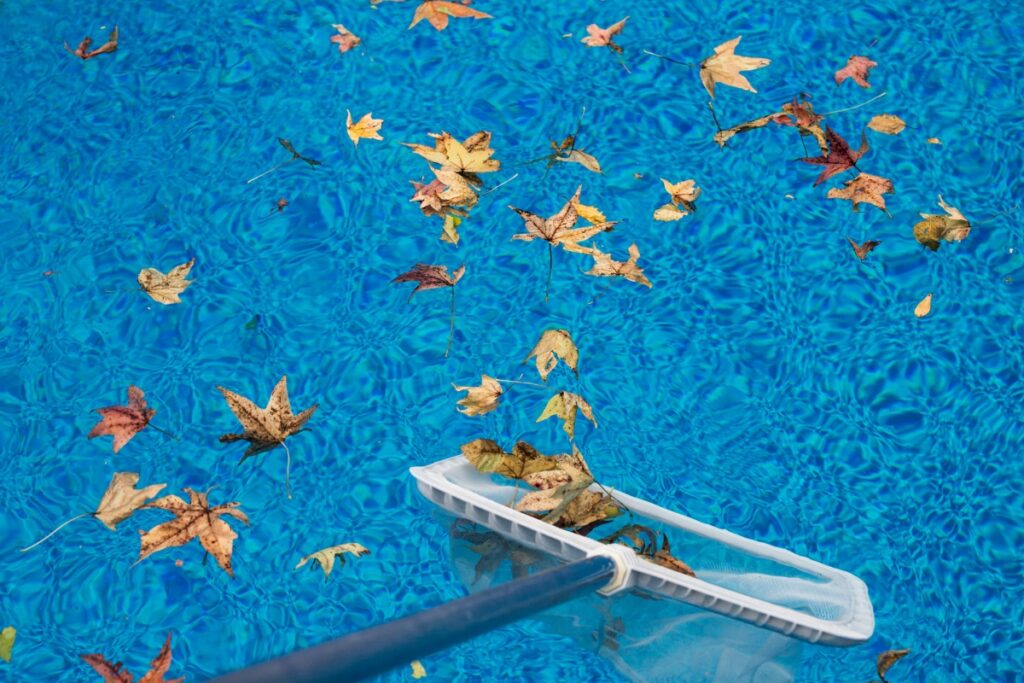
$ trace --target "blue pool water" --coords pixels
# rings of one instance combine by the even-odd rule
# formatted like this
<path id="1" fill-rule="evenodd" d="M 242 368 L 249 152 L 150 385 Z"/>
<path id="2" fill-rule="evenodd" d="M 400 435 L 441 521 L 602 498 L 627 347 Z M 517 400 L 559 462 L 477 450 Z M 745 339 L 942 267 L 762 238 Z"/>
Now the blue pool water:
<path id="1" fill-rule="evenodd" d="M 878 620 L 875 638 L 853 649 L 802 648 L 798 681 L 867 681 L 877 653 L 894 646 L 914 651 L 892 669 L 891 681 L 1013 681 L 1024 668 L 1024 468 L 1022 212 L 982 222 L 1020 202 L 1024 133 L 1024 5 L 1010 0 L 982 2 L 642 2 L 475 2 L 493 21 L 456 20 L 441 34 L 423 23 L 407 32 L 415 3 L 259 1 L 95 2 L 5 0 L 0 7 L 8 47 L 0 63 L 0 233 L 4 246 L 0 300 L 0 625 L 19 629 L 12 662 L 0 665 L 3 680 L 98 681 L 78 655 L 100 651 L 141 676 L 169 630 L 174 633 L 172 674 L 194 682 L 465 594 L 449 550 L 449 531 L 415 492 L 406 468 L 455 454 L 471 438 L 528 439 L 547 453 L 566 449 L 556 421 L 533 424 L 548 395 L 533 387 L 513 386 L 496 412 L 478 419 L 458 415 L 450 383 L 474 384 L 481 374 L 536 380 L 522 360 L 544 328 L 567 327 L 581 347 L 580 380 L 558 369 L 551 386 L 579 391 L 593 406 L 600 426 L 578 425 L 578 441 L 601 482 L 705 521 L 853 572 L 869 585 Z M 770 57 L 772 66 L 748 74 L 758 94 L 720 87 L 715 107 L 725 126 L 767 113 L 804 91 L 822 113 L 855 105 L 884 90 L 885 99 L 827 119 L 851 143 L 874 114 L 897 113 L 909 126 L 899 137 L 874 134 L 862 169 L 894 179 L 891 216 L 823 196 L 850 173 L 817 188 L 794 131 L 770 128 L 745 134 L 720 151 L 697 71 L 645 56 L 643 48 L 695 63 L 738 34 L 741 54 Z M 239 501 L 252 520 L 234 546 L 235 580 L 203 560 L 197 542 L 138 563 L 137 532 L 167 518 L 144 510 L 112 533 L 93 520 L 79 521 L 30 554 L 17 551 L 69 516 L 93 509 L 114 471 L 140 471 L 143 482 L 212 490 L 212 502 Z M 423 661 L 431 680 L 616 681 L 610 662 L 538 621 L 508 627 Z M 489 187 L 520 174 L 475 207 L 457 249 L 438 240 L 439 225 L 407 200 L 428 167 L 399 142 L 427 143 L 429 130 L 461 137 L 487 128 L 503 170 L 486 178 Z M 523 227 L 508 203 L 550 216 L 581 182 L 584 200 L 622 223 L 599 243 L 621 260 L 634 240 L 653 288 L 586 276 L 587 258 L 557 252 L 550 303 L 544 303 L 545 248 L 509 239 Z M 216 442 L 238 426 L 215 387 L 223 385 L 263 403 L 285 373 L 296 410 L 320 403 L 308 431 L 291 438 L 293 500 L 285 499 L 283 451 L 236 465 L 243 446 Z M 170 437 L 148 428 L 114 456 L 108 438 L 86 440 L 98 407 L 124 402 L 129 383 L 142 387 Z M 447 295 L 388 283 L 418 261 L 465 266 L 453 352 L 446 360 Z M 966 240 L 929 253 L 911 235 L 919 212 L 935 212 L 938 193 L 978 224 Z M 177 306 L 161 306 L 133 288 L 140 268 L 168 269 L 195 256 L 194 283 Z M 603 176 L 573 165 L 523 165 L 573 129 L 582 106 L 587 110 L 578 145 L 602 161 Z M 696 215 L 656 224 L 650 214 L 666 200 L 659 178 L 694 179 L 703 190 Z M 292 567 L 308 551 L 357 540 L 374 553 L 336 569 L 330 580 Z M 579 44 L 588 22 L 609 25 L 626 15 L 624 70 L 611 52 Z M 88 33 L 101 43 L 113 22 L 121 27 L 118 52 L 82 62 L 62 50 Z M 345 109 L 384 118 L 383 140 L 350 144 L 344 130 Z M 870 91 L 831 79 L 852 53 L 877 60 Z M 251 185 L 244 180 L 286 158 L 277 135 L 325 163 L 315 171 L 298 162 Z M 364 43 L 343 56 L 329 40 L 332 23 L 345 23 Z M 864 264 L 854 259 L 845 236 L 883 241 Z M 712 680 L 681 657 L 677 680 Z M 914 305 L 933 291 L 932 315 L 915 319 Z M 269 216 L 282 195 L 291 205 Z"/>

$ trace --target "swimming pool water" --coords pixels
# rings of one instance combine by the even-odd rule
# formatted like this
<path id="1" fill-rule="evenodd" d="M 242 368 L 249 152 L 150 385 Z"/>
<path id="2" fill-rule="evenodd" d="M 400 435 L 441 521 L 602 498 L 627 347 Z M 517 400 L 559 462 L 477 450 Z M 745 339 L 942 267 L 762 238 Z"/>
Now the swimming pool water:
<path id="1" fill-rule="evenodd" d="M 100 651 L 140 675 L 172 630 L 175 675 L 195 682 L 464 594 L 449 554 L 449 532 L 418 497 L 405 468 L 449 456 L 472 438 L 527 439 L 547 453 L 566 449 L 556 421 L 533 424 L 548 395 L 540 389 L 515 385 L 496 412 L 479 419 L 458 415 L 450 383 L 475 384 L 480 374 L 536 380 L 522 360 L 544 328 L 567 327 L 581 348 L 580 381 L 558 369 L 550 384 L 581 392 L 594 407 L 599 429 L 580 423 L 576 438 L 601 482 L 705 521 L 856 573 L 869 585 L 878 620 L 874 639 L 850 650 L 803 647 L 798 681 L 869 681 L 877 653 L 894 646 L 914 650 L 891 670 L 891 681 L 1014 680 L 1024 668 L 1023 465 L 1021 212 L 983 222 L 1020 202 L 1024 131 L 1024 6 L 1016 2 L 699 2 L 475 2 L 494 20 L 456 20 L 441 34 L 422 24 L 407 32 L 415 3 L 259 1 L 0 2 L 8 47 L 0 63 L 0 235 L 4 241 L 0 327 L 0 625 L 19 629 L 12 662 L 0 665 L 4 680 L 94 680 L 79 654 Z M 817 188 L 796 134 L 771 128 L 744 134 L 720 151 L 696 70 L 646 56 L 644 48 L 695 64 L 738 34 L 741 54 L 769 57 L 773 64 L 748 75 L 758 94 L 720 87 L 714 108 L 725 126 L 770 112 L 803 91 L 821 113 L 851 107 L 883 91 L 886 98 L 826 120 L 851 143 L 874 114 L 898 113 L 909 127 L 894 138 L 872 133 L 862 169 L 894 179 L 891 214 L 824 198 L 848 174 Z M 114 471 L 134 471 L 174 492 L 212 487 L 211 502 L 239 501 L 252 520 L 234 546 L 235 580 L 208 563 L 195 543 L 139 563 L 136 532 L 166 518 L 145 510 L 115 532 L 83 519 L 29 554 L 17 552 L 65 518 L 93 509 Z M 617 680 L 609 662 L 535 621 L 508 627 L 423 661 L 430 680 Z M 445 130 L 460 138 L 487 129 L 502 168 L 487 185 L 520 175 L 475 206 L 457 249 L 438 240 L 440 226 L 407 200 L 427 165 L 402 145 Z M 634 240 L 653 288 L 586 276 L 584 258 L 556 252 L 550 303 L 543 297 L 547 250 L 509 239 L 523 226 L 508 204 L 549 216 L 583 183 L 582 199 L 621 223 L 598 243 L 621 259 Z M 236 465 L 243 447 L 216 441 L 238 427 L 215 386 L 223 385 L 262 404 L 284 373 L 296 411 L 319 402 L 308 432 L 291 437 L 293 501 L 284 498 L 281 450 Z M 86 440 L 98 407 L 123 403 L 129 383 L 142 387 L 170 437 L 148 428 L 114 456 L 108 438 Z M 446 292 L 409 293 L 388 281 L 418 261 L 468 267 L 458 290 L 456 335 L 450 358 L 442 357 L 448 326 Z M 938 192 L 977 225 L 966 240 L 928 253 L 911 236 L 919 212 L 935 213 Z M 140 268 L 168 269 L 195 256 L 194 283 L 177 306 L 161 306 L 133 288 Z M 665 199 L 660 179 L 695 179 L 703 191 L 695 216 L 658 224 L 650 216 Z M 585 105 L 578 145 L 601 160 L 603 176 L 574 165 L 524 165 L 573 130 Z M 303 554 L 350 540 L 374 553 L 336 569 L 330 580 L 292 568 Z M 580 45 L 587 23 L 609 25 L 626 15 L 624 69 L 610 51 Z M 118 52 L 82 62 L 62 50 L 88 33 L 101 42 L 114 22 L 121 28 Z M 384 118 L 383 140 L 351 145 L 344 130 L 345 109 Z M 877 60 L 870 91 L 831 78 L 852 53 Z M 244 181 L 285 158 L 278 135 L 325 165 L 292 164 L 250 185 Z M 361 46 L 343 56 L 329 40 L 335 22 L 364 38 Z M 863 264 L 852 255 L 846 236 L 883 241 Z M 704 673 L 678 661 L 678 680 L 705 680 Z M 914 305 L 934 292 L 932 315 L 917 320 Z"/>

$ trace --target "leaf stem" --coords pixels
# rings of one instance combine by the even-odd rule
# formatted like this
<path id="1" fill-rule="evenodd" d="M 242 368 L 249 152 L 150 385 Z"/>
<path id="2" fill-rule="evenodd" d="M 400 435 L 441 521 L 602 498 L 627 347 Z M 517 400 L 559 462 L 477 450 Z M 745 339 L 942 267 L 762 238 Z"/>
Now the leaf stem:
<path id="1" fill-rule="evenodd" d="M 253 177 L 246 181 L 246 184 L 250 184 L 292 162 L 301 157 L 295 156 L 288 160 L 280 163 L 261 173 Z"/>
<path id="2" fill-rule="evenodd" d="M 454 335 L 455 317 L 455 287 L 453 284 L 451 288 L 450 309 L 450 328 L 448 340 L 444 356 L 446 358 L 448 357 L 451 347 Z"/>
<path id="3" fill-rule="evenodd" d="M 181 441 L 181 437 L 150 423 L 146 424 L 153 429 L 171 438 L 176 441 Z"/>
<path id="4" fill-rule="evenodd" d="M 498 378 L 492 378 L 496 381 L 500 383 L 517 384 L 530 386 L 542 388 L 546 389 L 549 388 L 545 385 L 537 383 L 518 380 L 514 380 Z"/>
<path id="5" fill-rule="evenodd" d="M 841 109 L 823 113 L 821 116 L 827 116 L 840 113 L 851 111 L 862 107 L 886 96 L 887 92 L 883 91 L 882 93 L 860 104 Z"/>
<path id="6" fill-rule="evenodd" d="M 290 462 L 291 464 L 290 450 L 286 444 L 282 439 L 281 444 L 286 453 L 286 493 L 288 500 L 292 499 L 292 495 L 290 485 Z"/>
<path id="7" fill-rule="evenodd" d="M 29 546 L 21 549 L 21 552 L 26 552 L 46 541 L 66 526 L 75 521 L 86 517 L 95 516 L 96 512 L 89 512 L 87 513 L 83 513 L 69 519 L 58 526 L 45 536 Z"/>
<path id="8" fill-rule="evenodd" d="M 549 264 L 546 287 L 545 294 L 545 303 L 549 302 L 549 298 L 550 286 L 552 277 L 553 265 L 553 246 L 549 241 L 548 245 L 549 253 Z"/>
<path id="9" fill-rule="evenodd" d="M 683 62 L 679 60 L 644 49 L 642 52 L 651 56 L 680 65 L 685 66 L 691 68 L 696 68 L 697 65 L 690 63 Z"/>
<path id="10" fill-rule="evenodd" d="M 1015 212 L 1019 209 L 1020 205 L 1019 203 L 1007 210 L 989 217 L 982 221 L 972 223 L 972 227 L 974 227 L 988 223 L 996 219 L 1004 216 L 1009 215 Z"/>
<path id="11" fill-rule="evenodd" d="M 717 129 L 720 133 L 723 130 L 717 117 L 713 104 L 713 102 L 709 100 L 708 102 L 708 106 L 712 116 Z"/>
<path id="12" fill-rule="evenodd" d="M 519 176 L 519 172 L 515 173 L 515 174 L 489 190 L 478 196 L 483 197 L 493 192 L 514 180 Z M 535 161 L 543 160 L 539 159 Z M 526 163 L 532 163 L 531 161 Z"/>

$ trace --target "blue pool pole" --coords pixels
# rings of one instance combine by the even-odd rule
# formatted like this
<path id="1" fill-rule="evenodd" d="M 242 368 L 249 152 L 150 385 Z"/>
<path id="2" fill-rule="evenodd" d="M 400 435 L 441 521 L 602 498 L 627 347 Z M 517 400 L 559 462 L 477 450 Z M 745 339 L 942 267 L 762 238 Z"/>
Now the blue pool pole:
<path id="1" fill-rule="evenodd" d="M 402 618 L 279 657 L 214 679 L 211 683 L 348 683 L 375 676 L 494 629 L 601 588 L 611 581 L 616 571 L 615 561 L 608 556 L 596 555 L 556 567 Z"/>

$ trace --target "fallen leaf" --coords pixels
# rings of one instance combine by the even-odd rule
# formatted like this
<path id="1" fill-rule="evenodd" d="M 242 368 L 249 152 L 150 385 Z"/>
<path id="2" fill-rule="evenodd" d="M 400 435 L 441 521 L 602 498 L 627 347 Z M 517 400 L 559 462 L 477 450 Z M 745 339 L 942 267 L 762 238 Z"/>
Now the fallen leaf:
<path id="1" fill-rule="evenodd" d="M 7 626 L 0 631 L 0 658 L 6 662 L 10 662 L 12 657 L 12 651 L 16 636 L 16 629 L 12 626 Z"/>
<path id="2" fill-rule="evenodd" d="M 137 280 L 141 288 L 154 300 L 163 304 L 174 304 L 181 303 L 179 296 L 193 281 L 186 279 L 195 262 L 195 257 L 188 262 L 177 266 L 165 274 L 153 268 L 145 268 L 139 272 Z"/>
<path id="3" fill-rule="evenodd" d="M 848 241 L 853 249 L 855 254 L 859 260 L 863 261 L 871 251 L 881 244 L 881 241 L 866 240 L 862 245 L 859 245 L 849 237 L 847 237 Z"/>
<path id="4" fill-rule="evenodd" d="M 941 145 L 943 144 L 941 140 L 939 138 L 935 137 L 931 137 L 926 140 L 927 143 L 937 145 Z"/>
<path id="5" fill-rule="evenodd" d="M 411 664 L 411 677 L 415 679 L 419 679 L 423 678 L 427 676 L 427 672 L 422 664 L 419 660 L 414 660 Z"/>
<path id="6" fill-rule="evenodd" d="M 829 148 L 828 152 L 819 157 L 806 157 L 798 160 L 811 164 L 824 165 L 824 169 L 814 183 L 815 186 L 838 174 L 856 166 L 856 162 L 868 151 L 869 147 L 866 138 L 866 134 L 862 133 L 861 147 L 856 151 L 851 150 L 847 142 L 829 127 L 826 128 L 826 138 Z"/>
<path id="7" fill-rule="evenodd" d="M 343 54 L 352 49 L 361 43 L 361 38 L 352 33 L 342 24 L 332 24 L 332 27 L 336 30 L 337 34 L 330 37 L 330 41 L 337 44 L 339 52 Z"/>
<path id="8" fill-rule="evenodd" d="M 517 442 L 511 453 L 505 452 L 496 441 L 486 439 L 477 439 L 461 446 L 461 454 L 481 473 L 494 473 L 514 479 L 522 479 L 526 476 L 547 470 L 559 469 L 558 461 L 553 457 L 543 455 L 528 443 L 523 441 Z"/>
<path id="9" fill-rule="evenodd" d="M 458 227 L 460 226 L 463 219 L 458 216 L 450 214 L 445 214 L 443 219 L 441 239 L 442 241 L 451 243 L 457 246 L 460 240 L 460 236 L 458 232 Z"/>
<path id="10" fill-rule="evenodd" d="M 483 19 L 493 18 L 491 15 L 475 10 L 458 3 L 439 0 L 427 0 L 417 7 L 412 21 L 408 28 L 412 28 L 421 21 L 425 19 L 438 31 L 444 30 L 448 25 L 449 17 Z"/>
<path id="11" fill-rule="evenodd" d="M 80 655 L 107 683 L 132 683 L 133 677 L 123 666 L 121 662 L 112 663 L 99 654 Z M 150 662 L 150 670 L 140 679 L 139 683 L 182 683 L 185 677 L 169 680 L 164 678 L 171 664 L 171 633 L 169 632 L 164 644 L 157 656 Z"/>
<path id="12" fill-rule="evenodd" d="M 661 532 L 662 541 L 659 547 L 658 541 L 659 533 L 646 526 L 638 524 L 629 524 L 619 529 L 612 534 L 599 540 L 604 544 L 618 543 L 632 548 L 638 555 L 663 567 L 690 576 L 696 576 L 692 569 L 684 562 L 673 556 L 667 535 Z"/>
<path id="13" fill-rule="evenodd" d="M 481 184 L 475 174 L 493 172 L 500 169 L 500 162 L 492 157 L 495 151 L 490 147 L 491 135 L 490 131 L 478 131 L 461 143 L 448 133 L 430 134 L 435 140 L 434 148 L 414 143 L 402 143 L 416 153 L 431 162 L 439 164 L 464 176 L 474 184 Z"/>
<path id="14" fill-rule="evenodd" d="M 582 204 L 577 201 L 573 201 L 573 207 L 576 209 L 578 217 L 582 218 L 592 225 L 608 222 L 605 214 L 596 207 Z"/>
<path id="15" fill-rule="evenodd" d="M 75 50 L 71 50 L 68 44 L 65 41 L 64 46 L 67 51 L 84 60 L 87 60 L 100 54 L 109 53 L 116 51 L 118 43 L 118 28 L 116 25 L 109 34 L 108 41 L 98 48 L 90 51 L 89 48 L 92 42 L 91 37 L 85 37 Z"/>
<path id="16" fill-rule="evenodd" d="M 591 255 L 594 260 L 594 265 L 586 274 L 596 276 L 607 276 L 622 277 L 626 279 L 652 288 L 652 284 L 637 264 L 640 254 L 637 244 L 632 244 L 628 251 L 630 257 L 628 261 L 622 262 L 615 261 L 610 254 L 602 252 L 595 248 L 576 248 L 571 250 Z"/>
<path id="17" fill-rule="evenodd" d="M 556 366 L 559 358 L 578 376 L 578 350 L 574 343 L 568 330 L 562 329 L 546 330 L 524 361 L 524 363 L 535 357 L 536 366 L 542 380 L 546 382 L 548 376 Z"/>
<path id="18" fill-rule="evenodd" d="M 128 390 L 128 406 L 109 406 L 95 410 L 102 416 L 101 421 L 95 425 L 89 433 L 88 438 L 93 438 L 104 435 L 110 435 L 114 437 L 112 452 L 116 453 L 136 434 L 148 425 L 156 411 L 147 407 L 142 390 L 132 384 Z"/>
<path id="19" fill-rule="evenodd" d="M 142 535 L 140 552 L 136 564 L 155 552 L 184 545 L 197 537 L 202 546 L 232 578 L 232 544 L 237 535 L 220 516 L 228 515 L 249 525 L 248 517 L 237 508 L 240 504 L 236 502 L 226 503 L 210 508 L 206 495 L 187 487 L 183 490 L 188 493 L 190 499 L 188 503 L 176 496 L 169 495 L 147 504 L 146 507 L 161 509 L 173 513 L 175 518 L 150 529 Z"/>
<path id="20" fill-rule="evenodd" d="M 921 318 L 927 316 L 931 310 L 932 295 L 930 292 L 918 303 L 914 310 L 915 317 Z"/>
<path id="21" fill-rule="evenodd" d="M 695 573 L 686 563 L 672 555 L 669 540 L 667 535 L 663 534 L 663 540 L 661 548 L 652 556 L 651 560 L 656 564 L 666 568 L 689 576 L 696 577 Z"/>
<path id="22" fill-rule="evenodd" d="M 607 28 L 601 28 L 593 23 L 587 26 L 588 36 L 581 41 L 589 47 L 601 47 L 606 46 L 618 53 L 622 53 L 622 47 L 613 42 L 613 37 L 621 33 L 629 17 L 628 16 Z"/>
<path id="23" fill-rule="evenodd" d="M 578 209 L 582 185 L 580 185 L 572 196 L 556 214 L 546 219 L 527 211 L 509 205 L 524 221 L 527 232 L 513 235 L 513 239 L 528 241 L 538 238 L 547 242 L 553 246 L 575 244 L 589 239 L 602 232 L 611 231 L 618 221 L 607 221 L 580 228 L 574 228 L 579 216 Z"/>
<path id="24" fill-rule="evenodd" d="M 938 201 L 941 208 L 945 211 L 947 215 L 941 215 L 921 213 L 923 220 L 914 225 L 914 236 L 919 243 L 933 251 L 937 251 L 942 241 L 952 242 L 961 241 L 967 237 L 971 230 L 971 225 L 959 210 L 945 203 L 939 194 Z"/>
<path id="25" fill-rule="evenodd" d="M 835 72 L 834 77 L 837 86 L 848 78 L 852 78 L 856 84 L 863 88 L 869 88 L 871 87 L 867 80 L 869 71 L 878 64 L 865 56 L 850 56 L 845 67 Z"/>
<path id="26" fill-rule="evenodd" d="M 825 117 L 815 113 L 810 102 L 806 100 L 798 100 L 795 96 L 792 101 L 782 105 L 779 112 L 760 117 L 717 132 L 713 138 L 719 145 L 724 147 L 728 140 L 737 134 L 764 127 L 769 123 L 773 122 L 779 125 L 794 127 L 801 136 L 813 136 L 824 154 L 828 150 L 824 132 L 818 123 Z"/>
<path id="27" fill-rule="evenodd" d="M 285 439 L 301 430 L 304 425 L 318 408 L 317 403 L 296 415 L 292 413 L 287 387 L 287 377 L 283 376 L 273 390 L 265 408 L 260 408 L 250 400 L 221 386 L 217 387 L 224 397 L 228 406 L 244 428 L 244 433 L 233 433 L 222 435 L 218 440 L 224 444 L 242 440 L 248 441 L 250 445 L 239 462 L 244 462 L 247 458 L 273 449 L 284 444 Z"/>
<path id="28" fill-rule="evenodd" d="M 155 484 L 139 489 L 134 488 L 140 479 L 139 474 L 131 472 L 115 472 L 113 477 L 96 510 L 92 515 L 112 530 L 116 530 L 116 526 L 132 515 L 137 510 L 146 505 L 146 501 L 156 496 L 161 490 L 165 488 L 166 484 Z"/>
<path id="29" fill-rule="evenodd" d="M 455 300 L 454 287 L 465 274 L 465 265 L 458 267 L 450 276 L 446 266 L 440 265 L 429 265 L 420 263 L 415 265 L 411 270 L 394 278 L 391 282 L 418 282 L 417 286 L 410 294 L 410 300 L 417 291 L 446 287 L 451 287 L 450 324 L 448 342 L 444 356 L 447 357 L 450 350 L 454 334 L 455 310 Z"/>
<path id="30" fill-rule="evenodd" d="M 861 172 L 853 180 L 846 181 L 843 189 L 835 188 L 830 189 L 826 196 L 830 199 L 834 198 L 851 200 L 854 212 L 858 212 L 860 203 L 867 203 L 875 206 L 889 214 L 883 195 L 894 193 L 893 183 L 889 179 Z"/>
<path id="31" fill-rule="evenodd" d="M 695 201 L 700 196 L 701 190 L 695 186 L 695 181 L 691 179 L 676 183 L 672 183 L 663 178 L 662 182 L 666 192 L 670 195 L 671 203 L 659 207 L 654 213 L 654 219 L 660 221 L 672 221 L 677 220 L 696 210 Z"/>
<path id="32" fill-rule="evenodd" d="M 483 415 L 497 409 L 499 397 L 503 394 L 503 390 L 499 382 L 493 378 L 486 375 L 481 375 L 481 386 L 462 386 L 451 384 L 456 391 L 467 391 L 467 395 L 457 402 L 462 408 L 458 411 L 469 416 Z"/>
<path id="33" fill-rule="evenodd" d="M 591 407 L 582 397 L 574 393 L 561 391 L 550 398 L 543 411 L 535 422 L 540 422 L 551 417 L 557 417 L 563 420 L 563 429 L 573 441 L 577 410 L 593 423 L 594 427 L 598 426 Z"/>
<path id="34" fill-rule="evenodd" d="M 593 156 L 578 149 L 573 149 L 565 156 L 555 156 L 553 160 L 570 163 L 577 163 L 589 170 L 596 173 L 601 174 L 602 170 L 598 160 Z"/>
<path id="35" fill-rule="evenodd" d="M 314 559 L 323 570 L 325 584 L 334 566 L 335 558 L 339 559 L 343 567 L 345 563 L 344 553 L 350 553 L 357 558 L 370 553 L 368 549 L 358 543 L 353 542 L 327 547 L 303 557 L 295 567 L 295 571 Z"/>
<path id="36" fill-rule="evenodd" d="M 283 197 L 276 202 L 275 207 L 278 212 L 282 212 L 288 204 L 288 201 Z"/>
<path id="37" fill-rule="evenodd" d="M 757 92 L 740 72 L 760 69 L 770 64 L 770 59 L 739 56 L 734 52 L 742 37 L 740 36 L 714 47 L 714 54 L 703 61 L 700 66 L 700 79 L 711 97 L 715 97 L 715 83 L 734 87 L 752 92 Z"/>
<path id="38" fill-rule="evenodd" d="M 882 114 L 874 117 L 868 122 L 868 128 L 884 134 L 893 135 L 898 134 L 904 130 L 906 126 L 905 122 L 897 116 L 889 114 Z"/>
<path id="39" fill-rule="evenodd" d="M 454 287 L 462 277 L 465 271 L 464 265 L 455 270 L 451 276 L 448 272 L 447 266 L 439 265 L 416 264 L 413 269 L 394 278 L 391 282 L 407 282 L 414 281 L 418 283 L 412 294 L 420 291 L 444 287 Z"/>
<path id="40" fill-rule="evenodd" d="M 354 144 L 358 145 L 360 138 L 379 140 L 384 140 L 379 134 L 379 130 L 383 123 L 383 119 L 372 119 L 372 112 L 365 115 L 354 125 L 350 111 L 346 110 L 347 114 L 346 125 L 347 134 Z"/>
<path id="41" fill-rule="evenodd" d="M 885 683 L 885 675 L 895 662 L 901 659 L 905 656 L 910 653 L 910 649 L 901 649 L 899 650 L 887 650 L 878 655 L 876 662 L 876 668 L 879 678 Z"/>
<path id="42" fill-rule="evenodd" d="M 297 151 L 289 140 L 280 137 L 276 139 L 282 147 L 292 154 L 292 160 L 299 159 L 306 163 L 312 167 L 322 165 L 322 163 L 315 159 L 304 156 Z"/>

